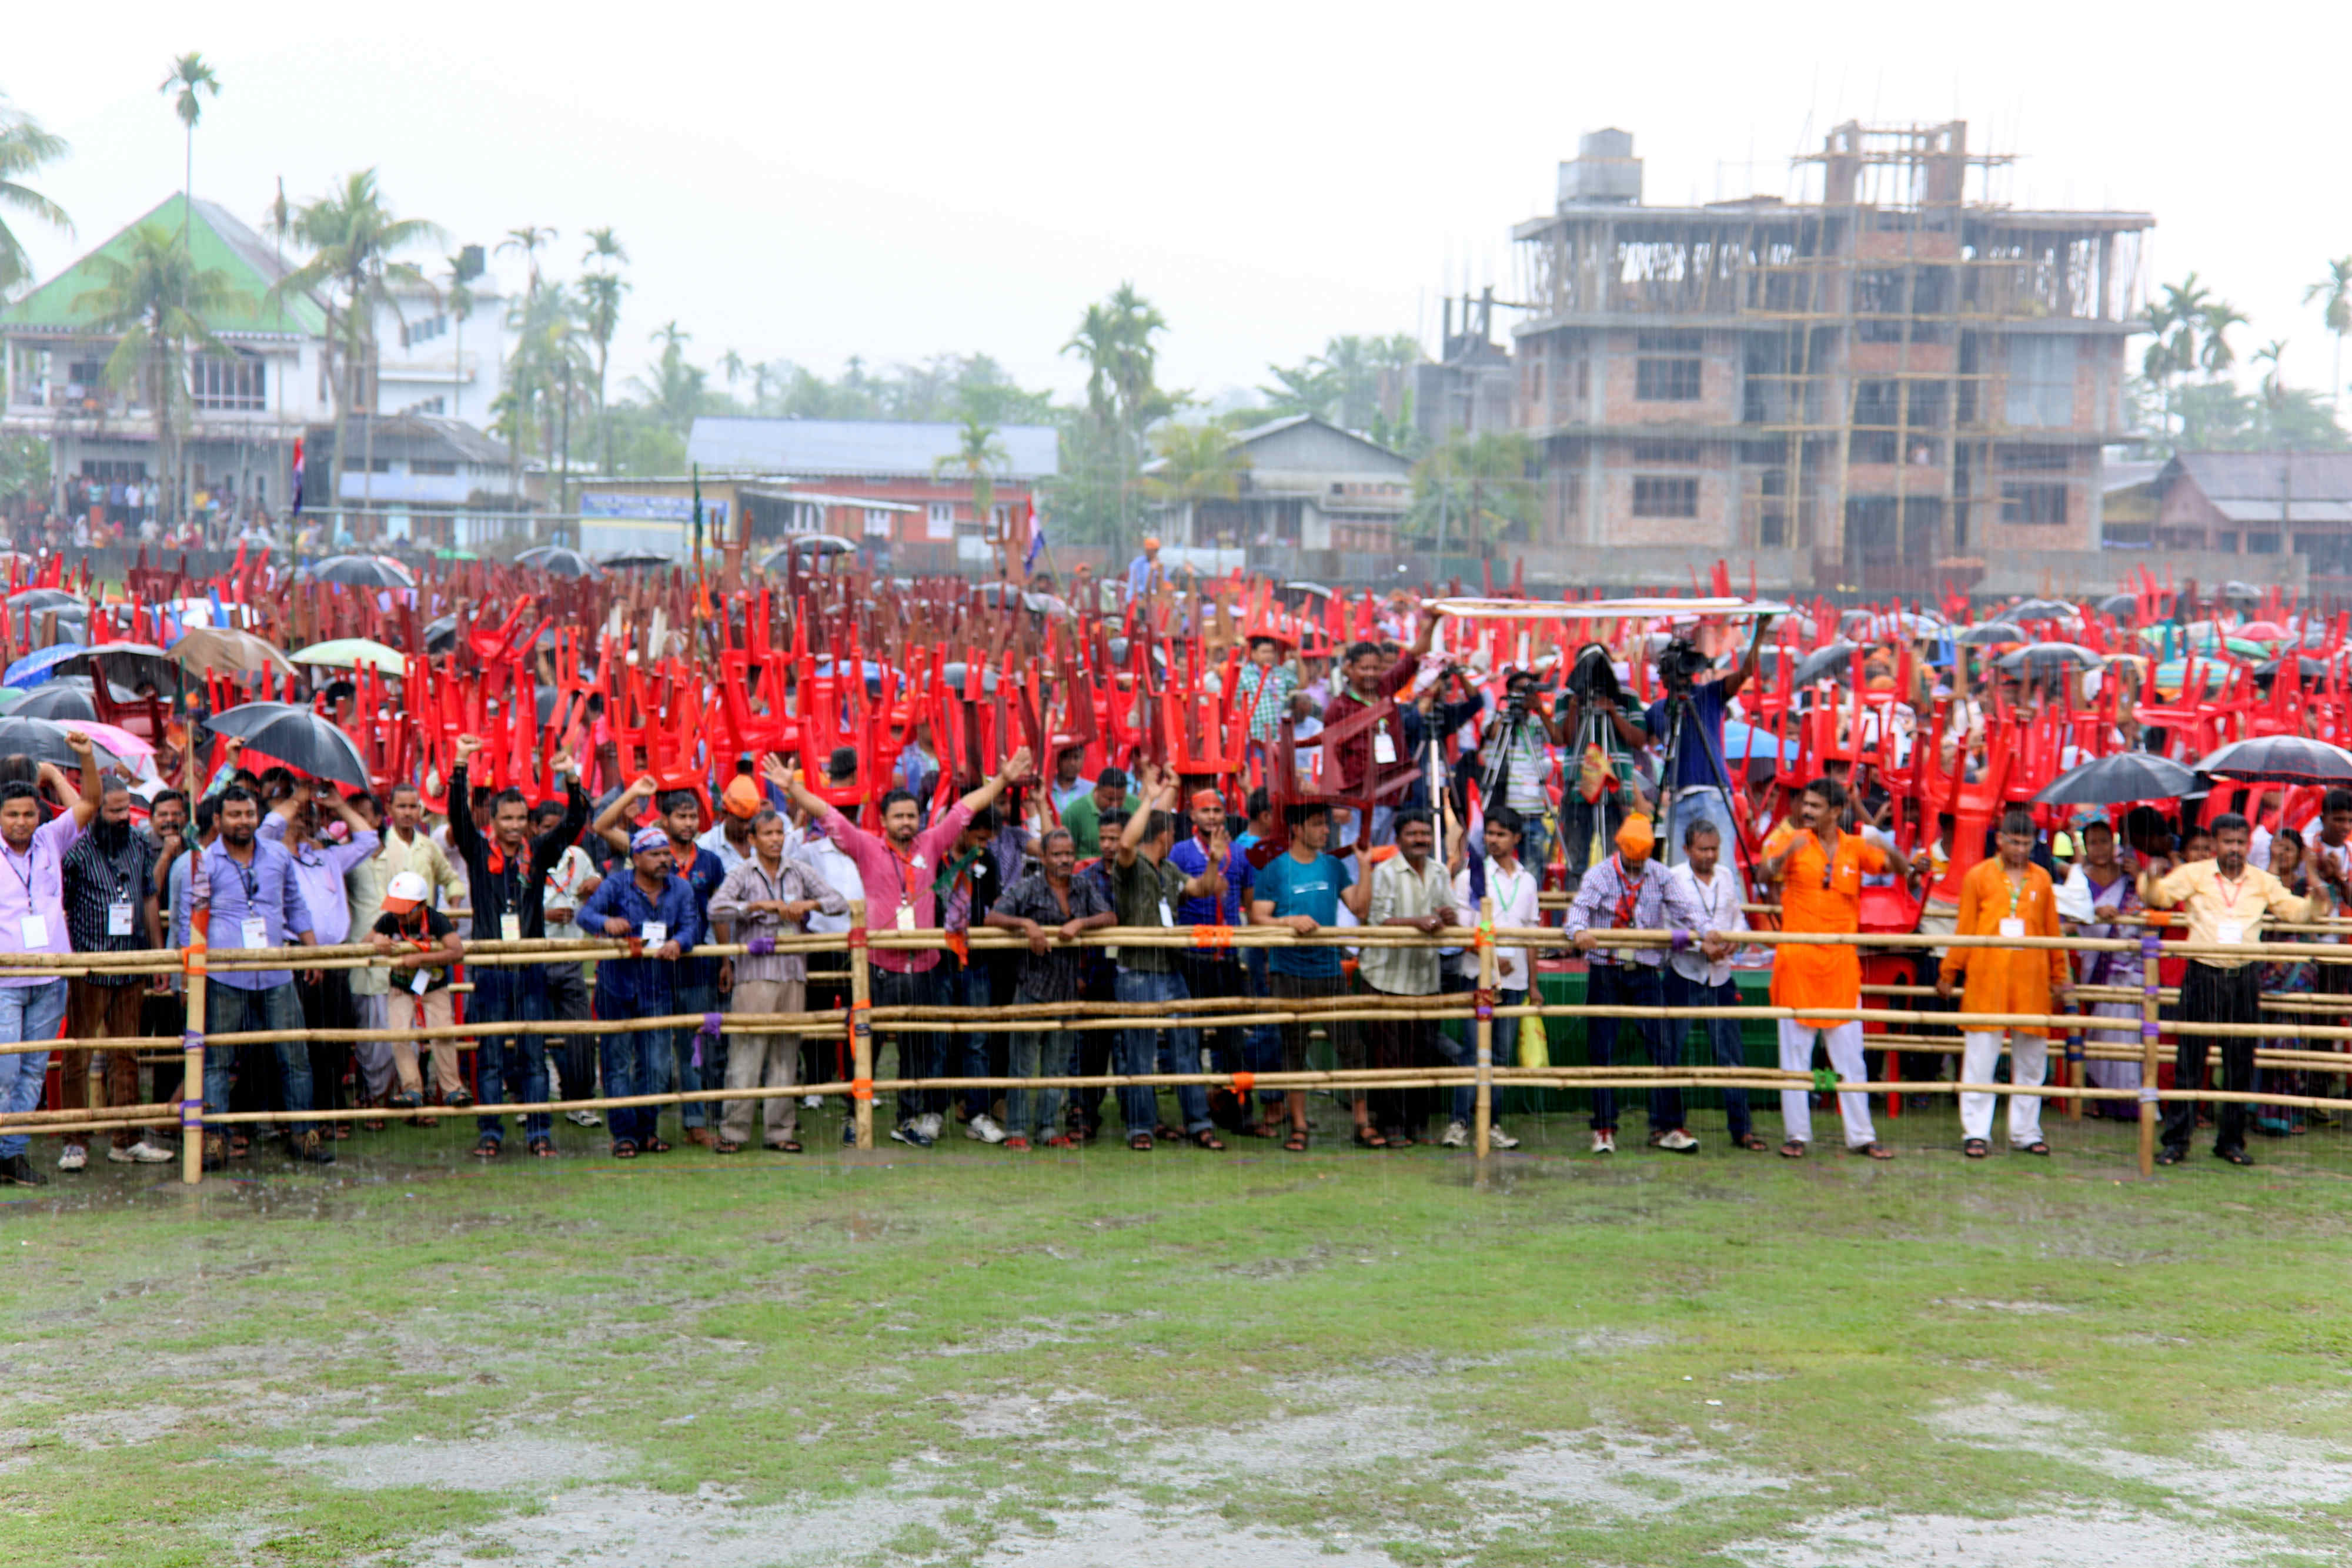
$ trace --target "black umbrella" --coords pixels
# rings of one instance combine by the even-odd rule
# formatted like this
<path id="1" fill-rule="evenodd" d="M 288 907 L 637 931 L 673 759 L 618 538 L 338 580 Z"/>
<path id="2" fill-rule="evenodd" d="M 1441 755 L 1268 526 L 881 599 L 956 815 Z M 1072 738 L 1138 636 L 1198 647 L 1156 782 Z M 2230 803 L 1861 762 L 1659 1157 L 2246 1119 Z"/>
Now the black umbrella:
<path id="1" fill-rule="evenodd" d="M 2025 643 L 2032 640 L 2021 626 L 2007 622 L 1991 622 L 1967 627 L 1955 633 L 1955 642 L 1969 645 L 1990 645 L 2009 643 Z"/>
<path id="2" fill-rule="evenodd" d="M 952 695 L 960 695 L 965 691 L 969 674 L 967 664 L 961 661 L 948 663 L 941 670 L 941 678 L 946 691 Z M 994 668 L 983 665 L 980 672 L 980 688 L 984 695 L 992 695 L 998 688 L 998 673 Z"/>
<path id="3" fill-rule="evenodd" d="M 2296 655 L 2300 684 L 2307 687 L 2325 682 L 2328 667 L 2325 661 L 2304 655 Z M 2285 661 L 2282 659 L 2273 659 L 2255 665 L 2252 672 L 2258 685 L 2267 688 L 2273 685 Z"/>
<path id="4" fill-rule="evenodd" d="M 2138 612 L 2138 600 L 2137 596 L 2129 593 L 2116 593 L 2101 600 L 2096 607 L 2102 613 L 2120 618 L 2136 619 Z"/>
<path id="5" fill-rule="evenodd" d="M 2037 803 L 2055 805 L 2102 805 L 2178 799 L 2195 789 L 2195 773 L 2183 764 L 2148 752 L 2124 751 L 2092 759 L 2058 777 L 2035 798 Z"/>
<path id="6" fill-rule="evenodd" d="M 366 765 L 352 738 L 330 720 L 304 706 L 281 702 L 247 703 L 213 716 L 208 725 L 216 733 L 239 737 L 257 749 L 301 772 L 365 789 L 371 786 Z"/>
<path id="7" fill-rule="evenodd" d="M 23 755 L 37 763 L 47 762 L 61 767 L 79 767 L 79 758 L 68 741 L 69 726 L 44 718 L 11 716 L 0 719 L 0 756 Z M 101 767 L 121 768 L 121 760 L 102 746 L 94 744 L 96 759 Z"/>
<path id="8" fill-rule="evenodd" d="M 6 602 L 12 610 L 35 612 L 69 610 L 87 613 L 87 606 L 79 597 L 65 591 L 49 588 L 23 589 L 8 596 Z"/>
<path id="9" fill-rule="evenodd" d="M 598 564 L 608 570 L 624 570 L 667 568 L 675 564 L 669 557 L 646 550 L 625 549 L 602 557 Z"/>
<path id="10" fill-rule="evenodd" d="M 426 653 L 436 653 L 449 650 L 455 645 L 458 617 L 453 613 L 427 622 L 422 630 Z"/>
<path id="11" fill-rule="evenodd" d="M 565 547 L 545 546 L 520 552 L 515 559 L 517 564 L 570 579 L 587 579 L 600 575 L 602 569 L 578 551 Z"/>
<path id="12" fill-rule="evenodd" d="M 1809 654 L 1797 665 L 1792 679 L 1797 685 L 1809 685 L 1824 679 L 1833 679 L 1851 683 L 1853 656 L 1861 645 L 1851 642 L 1841 640 Z"/>
<path id="13" fill-rule="evenodd" d="M 2257 737 L 2225 745 L 2198 763 L 2196 771 L 2238 782 L 2263 782 L 2299 785 L 2336 785 L 2352 783 L 2352 751 L 2319 741 L 2294 736 Z"/>
<path id="14" fill-rule="evenodd" d="M 2262 591 L 2242 581 L 2232 580 L 2223 583 L 2221 595 L 2226 600 L 2253 601 L 2262 599 Z"/>
<path id="15" fill-rule="evenodd" d="M 377 556 L 342 555 L 325 559 L 310 569 L 310 577 L 315 580 L 380 589 L 413 589 L 415 581 L 407 570 L 392 561 Z"/>
<path id="16" fill-rule="evenodd" d="M 2059 601 L 2033 598 L 2016 605 L 2006 612 L 2006 619 L 2011 622 L 2021 623 L 2031 621 L 2066 620 L 2077 619 L 2079 612 L 2074 607 Z"/>
<path id="17" fill-rule="evenodd" d="M 47 683 L 32 690 L 8 711 L 11 717 L 32 718 L 68 723 L 99 723 L 99 716 L 90 687 L 59 680 Z"/>
<path id="18" fill-rule="evenodd" d="M 2102 656 L 2093 651 L 2071 643 L 2046 642 L 2032 643 L 2003 654 L 1995 663 L 1998 669 L 2012 673 L 2027 671 L 2041 677 L 2067 669 L 2086 670 L 2103 667 L 2105 662 Z"/>
<path id="19" fill-rule="evenodd" d="M 163 694 L 180 692 L 184 684 L 185 669 L 179 658 L 163 649 L 149 644 L 123 642 L 95 645 L 58 666 L 60 673 L 85 674 L 91 670 L 104 670 L 111 685 L 152 684 Z"/>

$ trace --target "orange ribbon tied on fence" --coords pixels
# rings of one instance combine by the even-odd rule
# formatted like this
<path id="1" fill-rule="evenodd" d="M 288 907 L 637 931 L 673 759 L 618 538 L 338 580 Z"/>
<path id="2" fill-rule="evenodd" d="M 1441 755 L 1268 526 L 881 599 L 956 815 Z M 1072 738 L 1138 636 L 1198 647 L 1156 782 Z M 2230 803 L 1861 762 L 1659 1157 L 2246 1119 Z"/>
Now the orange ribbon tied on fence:
<path id="1" fill-rule="evenodd" d="M 1246 1097 L 1255 1087 L 1256 1079 L 1254 1072 L 1244 1071 L 1233 1073 L 1232 1086 L 1235 1095 Z"/>
<path id="2" fill-rule="evenodd" d="M 1495 944 L 1494 926 L 1491 918 L 1482 918 L 1474 932 L 1473 948 L 1481 950 L 1493 947 Z"/>
<path id="3" fill-rule="evenodd" d="M 1219 951 L 1230 950 L 1233 945 L 1233 928 L 1223 924 L 1202 925 L 1197 925 L 1192 927 L 1192 934 L 1196 946 L 1206 949 Z"/>
<path id="4" fill-rule="evenodd" d="M 872 1078 L 859 1078 L 851 1080 L 851 1095 L 854 1100 L 864 1101 L 871 1101 L 874 1097 L 873 1082 Z"/>

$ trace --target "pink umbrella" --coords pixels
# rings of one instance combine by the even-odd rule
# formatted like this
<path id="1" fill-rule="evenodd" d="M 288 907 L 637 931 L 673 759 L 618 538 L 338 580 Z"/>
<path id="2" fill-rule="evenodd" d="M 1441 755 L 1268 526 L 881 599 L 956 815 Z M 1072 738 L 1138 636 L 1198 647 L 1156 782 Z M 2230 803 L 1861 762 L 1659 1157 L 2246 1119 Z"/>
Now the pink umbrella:
<path id="1" fill-rule="evenodd" d="M 152 744 L 119 727 L 96 722 L 77 721 L 65 724 L 64 727 L 86 734 L 100 747 L 126 761 L 152 760 L 154 751 Z"/>
<path id="2" fill-rule="evenodd" d="M 2288 641 L 2293 634 L 2274 622 L 2267 621 L 2256 621 L 2236 629 L 2232 635 L 2253 641 L 2270 643 Z"/>

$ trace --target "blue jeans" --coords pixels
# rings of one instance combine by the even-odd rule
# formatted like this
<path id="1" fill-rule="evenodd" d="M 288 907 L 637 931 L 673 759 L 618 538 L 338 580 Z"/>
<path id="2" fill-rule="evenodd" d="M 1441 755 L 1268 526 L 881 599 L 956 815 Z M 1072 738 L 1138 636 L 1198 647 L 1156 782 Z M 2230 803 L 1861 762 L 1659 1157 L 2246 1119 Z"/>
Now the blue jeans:
<path id="1" fill-rule="evenodd" d="M 982 961 L 965 965 L 948 953 L 935 972 L 939 978 L 938 1005 L 986 1009 L 992 1005 L 992 976 Z M 953 1040 L 960 1066 L 956 1077 L 989 1077 L 991 1034 L 985 1031 L 960 1031 L 950 1036 L 936 1037 Z M 971 1089 L 961 1092 L 967 1120 L 989 1112 L 997 1091 Z M 933 1108 L 942 1111 L 951 1096 L 941 1091 Z"/>
<path id="2" fill-rule="evenodd" d="M 1660 968 L 1633 963 L 1594 962 L 1589 966 L 1587 1003 L 1595 1006 L 1654 1007 L 1662 1004 Z M 1620 1019 L 1596 1016 L 1586 1020 L 1589 1064 L 1602 1068 L 1612 1065 Z M 1649 1092 L 1650 1131 L 1659 1132 L 1682 1126 L 1684 1121 L 1679 1090 L 1657 1089 Z M 1653 1065 L 1668 1066 L 1674 1061 L 1665 1046 L 1665 1034 L 1655 1019 L 1631 1020 L 1645 1045 Z M 1617 1123 L 1616 1091 L 1609 1088 L 1594 1089 L 1591 1127 L 1614 1132 Z"/>
<path id="3" fill-rule="evenodd" d="M 1475 1020 L 1462 1020 L 1459 1040 L 1441 1030 L 1434 1031 L 1434 1043 L 1439 1053 L 1451 1067 L 1475 1067 L 1476 1063 Z M 1516 1040 L 1520 1019 L 1498 1018 L 1492 1020 L 1492 1061 L 1495 1066 L 1516 1066 Z M 1474 1120 L 1475 1108 L 1475 1082 L 1464 1082 L 1453 1091 L 1449 1120 L 1468 1124 Z M 1525 1006 L 1528 994 L 1525 989 L 1498 989 L 1496 996 L 1498 1009 Z M 1467 997 L 1475 988 L 1474 984 L 1464 979 L 1459 993 Z M 1456 987 L 1447 982 L 1442 988 L 1453 993 Z"/>
<path id="4" fill-rule="evenodd" d="M 547 1100 L 545 1037 L 539 1034 L 478 1032 L 478 1103 L 485 1108 L 504 1103 L 510 1095 L 519 1103 L 538 1103 Z M 536 966 L 478 966 L 469 969 L 476 988 L 467 1004 L 468 1025 L 530 1023 L 546 1019 L 546 998 L 543 977 Z M 523 1128 L 526 1139 L 548 1136 L 552 1124 L 549 1113 L 526 1113 Z M 494 1142 L 502 1140 L 504 1122 L 498 1114 L 481 1114 L 477 1121 L 478 1135 Z"/>
<path id="5" fill-rule="evenodd" d="M 1250 1026 L 1242 1036 L 1242 1066 L 1254 1072 L 1279 1071 L 1282 1060 L 1281 1027 L 1271 1023 Z M 1255 999 L 1270 998 L 1267 950 L 1259 946 L 1244 950 L 1244 995 Z M 1286 1096 L 1279 1091 L 1259 1091 L 1259 1103 L 1269 1106 L 1281 1103 Z M 1229 1071 L 1226 1064 L 1219 1062 L 1217 1071 Z"/>
<path id="6" fill-rule="evenodd" d="M 611 1034 L 601 1037 L 600 1056 L 604 1095 L 610 1097 L 625 1097 L 654 1092 L 651 1084 L 655 1064 L 669 1057 L 671 1048 L 667 1031 L 656 1030 Z M 626 1143 L 642 1148 L 656 1133 L 658 1106 L 616 1107 L 605 1114 L 614 1146 Z"/>
<path id="7" fill-rule="evenodd" d="M 661 1068 L 661 1089 L 675 1084 L 677 1092 L 691 1093 L 720 1089 L 725 1087 L 726 1037 L 721 1035 L 715 1046 L 707 1039 L 701 1042 L 701 1065 L 696 1066 L 698 1024 L 671 1030 L 669 1059 Z M 715 980 L 699 984 L 677 984 L 671 1009 L 679 1014 L 707 1014 L 721 1010 Z M 688 1102 L 681 1106 L 680 1124 L 688 1129 L 702 1127 L 718 1112 L 709 1102 Z"/>
<path id="8" fill-rule="evenodd" d="M 1078 1036 L 1075 1030 L 1014 1030 L 1010 1036 L 1009 1077 L 1026 1078 L 1072 1076 L 1078 1059 Z M 1059 1134 L 1066 1090 L 1057 1087 L 1036 1089 L 1015 1089 L 1007 1094 L 1008 1134 L 1034 1141 Z"/>
<path id="9" fill-rule="evenodd" d="M 1666 1034 L 1673 1046 L 1667 1060 L 1675 1061 L 1691 1026 L 1696 1022 L 1711 1046 L 1712 1064 L 1720 1067 L 1740 1067 L 1746 1064 L 1739 1020 L 1729 1017 L 1698 1020 L 1684 1019 L 1667 1020 Z M 1715 988 L 1689 979 L 1669 967 L 1663 983 L 1665 1004 L 1668 1008 L 1731 1007 L 1741 1005 L 1737 985 L 1729 982 Z M 1729 1136 L 1737 1143 L 1750 1134 L 1751 1125 L 1748 1091 L 1740 1088 L 1724 1089 Z"/>
<path id="10" fill-rule="evenodd" d="M 1200 1072 L 1199 1031 L 1188 1027 L 1123 1029 L 1118 1071 L 1124 1076 L 1155 1072 Z M 1116 998 L 1121 1003 L 1171 1001 L 1190 998 L 1181 977 L 1172 972 L 1135 972 L 1122 967 L 1117 977 Z M 1157 1091 L 1148 1086 L 1125 1086 L 1118 1092 L 1129 1137 L 1150 1133 L 1157 1122 Z M 1191 1134 L 1213 1128 L 1203 1085 L 1180 1085 L 1177 1096 L 1185 1133 Z"/>
<path id="11" fill-rule="evenodd" d="M 312 1082 L 308 1041 L 299 1036 L 306 1025 L 296 985 L 291 981 L 263 989 L 241 989 L 215 981 L 206 988 L 206 1035 L 255 1031 L 294 1031 L 298 1038 L 267 1046 L 246 1047 L 206 1045 L 204 1078 L 205 1105 L 226 1113 L 230 1104 L 231 1065 L 238 1050 L 274 1050 L 285 1111 L 306 1111 L 312 1108 Z"/>
<path id="12" fill-rule="evenodd" d="M 67 982 L 60 978 L 34 985 L 0 988 L 0 1044 L 58 1039 L 66 1009 Z M 37 1110 L 43 1096 L 49 1054 L 47 1051 L 0 1056 L 0 1111 L 18 1114 Z M 21 1155 L 28 1146 L 29 1134 L 19 1132 L 0 1136 L 0 1159 Z M 303 1045 L 298 1040 L 293 1048 L 299 1051 Z"/>
<path id="13" fill-rule="evenodd" d="M 877 1007 L 928 1007 L 937 1005 L 940 985 L 939 967 L 926 971 L 894 972 L 876 967 L 871 973 L 871 1002 Z M 899 1029 L 892 1031 L 898 1046 L 898 1077 L 908 1082 L 940 1077 L 943 1059 L 942 1036 L 929 1030 Z M 908 1088 L 898 1092 L 896 1109 L 898 1124 L 903 1125 L 928 1113 L 944 1112 L 947 1102 L 942 1092 Z M 876 1078 L 883 1076 L 878 1066 L 882 1043 L 878 1030 L 873 1041 Z"/>

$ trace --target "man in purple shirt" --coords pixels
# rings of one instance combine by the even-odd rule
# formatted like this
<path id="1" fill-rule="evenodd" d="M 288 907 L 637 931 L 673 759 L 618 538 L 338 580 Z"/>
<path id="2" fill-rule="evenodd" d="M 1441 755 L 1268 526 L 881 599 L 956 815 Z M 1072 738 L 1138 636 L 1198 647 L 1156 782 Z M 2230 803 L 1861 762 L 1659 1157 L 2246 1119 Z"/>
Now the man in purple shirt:
<path id="1" fill-rule="evenodd" d="M 0 789 L 0 953 L 67 953 L 70 951 L 63 899 L 62 862 L 97 812 L 101 787 L 89 737 L 76 730 L 68 735 L 80 776 L 79 789 L 71 790 L 55 765 L 42 763 L 39 779 L 61 799 L 73 798 L 73 807 L 44 825 L 37 787 L 18 780 Z M 11 964 L 0 968 L 0 1044 L 12 1045 L 56 1038 L 64 1017 L 68 987 L 64 977 Z M 0 1111 L 20 1114 L 38 1108 L 46 1079 L 48 1051 L 0 1054 Z M 20 1132 L 0 1136 L 0 1182 L 26 1186 L 45 1185 L 26 1154 L 29 1138 Z"/>
<path id="2" fill-rule="evenodd" d="M 262 841 L 278 843 L 289 854 L 318 944 L 331 947 L 349 940 L 352 916 L 345 880 L 347 873 L 375 852 L 381 839 L 331 782 L 317 786 L 301 779 L 290 795 L 268 811 L 257 835 Z M 338 1031 L 359 1027 L 348 969 L 305 970 L 297 989 L 309 1029 Z M 313 1039 L 308 1044 L 315 1109 L 341 1109 L 341 1085 L 352 1048 L 345 1041 Z M 320 838 L 323 822 L 331 813 L 343 823 L 347 834 L 341 843 Z M 349 1135 L 350 1123 L 321 1124 L 321 1137 L 331 1140 Z"/>
<path id="3" fill-rule="evenodd" d="M 866 928 L 870 934 L 939 929 L 936 877 L 974 813 L 989 807 L 1009 784 L 1029 774 L 1032 758 L 1025 747 L 1013 754 L 995 775 L 964 796 L 927 830 L 920 827 L 920 806 L 908 791 L 894 789 L 881 799 L 883 833 L 877 836 L 859 828 L 806 788 L 795 772 L 788 787 L 793 803 L 809 813 L 859 870 L 866 900 Z M 937 1006 L 935 974 L 940 954 L 935 949 L 908 950 L 875 946 L 871 951 L 874 1006 Z M 892 1138 L 917 1147 L 929 1147 L 943 1130 L 945 1096 L 920 1090 L 901 1092 Z M 899 1077 L 915 1081 L 940 1075 L 940 1039 L 931 1032 L 898 1032 Z"/>
<path id="4" fill-rule="evenodd" d="M 173 946 L 186 947 L 194 914 L 200 906 L 207 912 L 207 946 L 215 955 L 241 949 L 274 948 L 315 939 L 312 921 L 292 861 L 282 847 L 257 838 L 261 812 L 257 798 L 241 785 L 232 785 L 219 795 L 218 838 L 192 865 L 186 895 L 173 910 Z M 303 1015 L 290 969 L 219 970 L 210 974 L 204 1026 L 205 1034 L 266 1030 L 290 1035 L 273 1046 L 287 1112 L 308 1112 L 311 1107 L 311 1080 Z M 235 1048 L 206 1045 L 203 1103 L 226 1110 Z M 289 1152 L 314 1163 L 333 1163 L 332 1145 L 312 1127 L 298 1123 L 304 1130 L 289 1134 Z M 219 1133 L 206 1132 L 203 1156 L 205 1169 L 224 1169 L 226 1145 Z"/>

